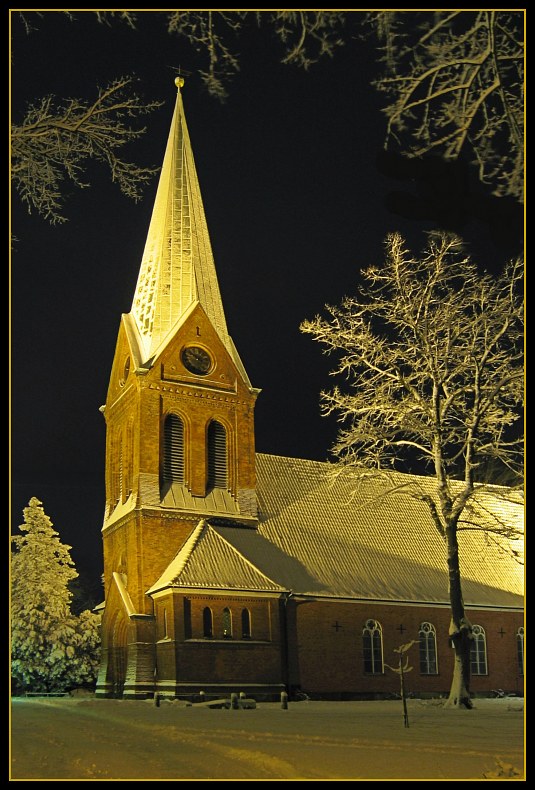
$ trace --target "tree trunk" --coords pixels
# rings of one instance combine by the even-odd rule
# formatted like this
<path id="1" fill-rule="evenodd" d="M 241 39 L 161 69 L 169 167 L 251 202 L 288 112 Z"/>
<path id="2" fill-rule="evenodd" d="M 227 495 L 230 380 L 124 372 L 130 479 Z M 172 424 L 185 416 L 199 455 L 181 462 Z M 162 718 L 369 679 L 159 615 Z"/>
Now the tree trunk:
<path id="1" fill-rule="evenodd" d="M 445 708 L 465 708 L 469 709 L 473 707 L 470 697 L 470 656 L 472 633 L 472 627 L 465 614 L 463 598 L 462 594 L 456 524 L 453 524 L 446 529 L 446 536 L 448 556 L 449 590 L 451 610 L 452 615 L 449 635 L 455 651 L 454 669 L 450 693 Z"/>
<path id="2" fill-rule="evenodd" d="M 469 692 L 470 678 L 470 656 L 471 632 L 470 625 L 466 620 L 464 627 L 459 628 L 452 618 L 450 629 L 450 635 L 455 651 L 453 677 L 449 696 L 445 706 L 447 708 L 459 708 L 463 707 L 470 709 L 473 707 Z M 451 629 L 455 629 L 452 635 Z"/>

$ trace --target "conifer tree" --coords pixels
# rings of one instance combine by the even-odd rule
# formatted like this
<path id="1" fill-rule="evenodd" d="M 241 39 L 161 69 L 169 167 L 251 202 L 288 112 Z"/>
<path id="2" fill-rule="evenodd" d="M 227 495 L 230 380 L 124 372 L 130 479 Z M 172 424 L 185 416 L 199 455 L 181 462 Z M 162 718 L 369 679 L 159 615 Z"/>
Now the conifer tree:
<path id="1" fill-rule="evenodd" d="M 70 547 L 61 542 L 39 500 L 33 497 L 24 511 L 24 523 L 20 525 L 21 535 L 12 536 L 11 577 L 11 619 L 12 677 L 18 689 L 35 692 L 57 692 L 94 681 L 98 669 L 99 627 L 100 617 L 86 610 L 77 617 L 71 613 L 72 593 L 68 586 L 78 575 L 70 554 Z"/>

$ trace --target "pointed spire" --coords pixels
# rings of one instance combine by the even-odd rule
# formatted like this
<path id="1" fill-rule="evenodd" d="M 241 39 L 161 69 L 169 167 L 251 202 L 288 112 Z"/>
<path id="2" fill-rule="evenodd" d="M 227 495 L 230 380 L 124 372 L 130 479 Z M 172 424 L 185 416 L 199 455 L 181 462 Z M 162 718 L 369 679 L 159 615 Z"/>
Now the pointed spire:
<path id="1" fill-rule="evenodd" d="M 228 336 L 225 318 L 196 170 L 185 118 L 180 88 L 185 81 L 179 76 L 175 81 L 178 92 L 150 225 L 131 311 L 139 334 L 144 363 L 151 359 L 194 304 L 201 304 L 226 347 L 231 351 L 232 345 Z"/>

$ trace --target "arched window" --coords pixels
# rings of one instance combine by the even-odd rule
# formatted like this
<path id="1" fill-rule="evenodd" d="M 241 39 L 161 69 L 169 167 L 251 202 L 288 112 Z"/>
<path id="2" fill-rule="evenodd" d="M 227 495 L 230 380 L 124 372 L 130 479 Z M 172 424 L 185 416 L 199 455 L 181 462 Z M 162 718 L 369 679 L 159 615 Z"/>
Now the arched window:
<path id="1" fill-rule="evenodd" d="M 208 434 L 207 438 L 208 448 L 208 489 L 219 488 L 225 489 L 228 487 L 227 472 L 227 441 L 225 427 L 217 421 L 211 421 L 208 427 Z"/>
<path id="2" fill-rule="evenodd" d="M 166 483 L 184 483 L 184 429 L 182 421 L 176 414 L 170 414 L 165 418 L 164 429 L 164 449 L 163 472 L 163 481 Z"/>
<path id="3" fill-rule="evenodd" d="M 126 430 L 126 447 L 125 470 L 125 499 L 128 499 L 132 492 L 133 464 L 133 421 L 131 418 L 128 422 Z"/>
<path id="4" fill-rule="evenodd" d="M 122 503 L 125 501 L 124 492 L 124 438 L 122 432 L 120 433 L 119 440 L 118 472 L 118 502 Z"/>
<path id="5" fill-rule="evenodd" d="M 192 639 L 192 628 L 191 605 L 191 601 L 187 598 L 183 598 L 184 624 L 184 633 L 185 639 Z"/>
<path id="6" fill-rule="evenodd" d="M 430 622 L 424 622 L 420 624 L 419 633 L 419 648 L 420 670 L 420 674 L 433 675 L 437 673 L 436 629 Z"/>
<path id="7" fill-rule="evenodd" d="M 474 675 L 484 675 L 488 674 L 487 669 L 487 662 L 486 639 L 485 632 L 482 626 L 476 624 L 472 626 L 472 635 L 470 656 L 471 666 L 471 673 Z"/>
<path id="8" fill-rule="evenodd" d="M 517 648 L 518 670 L 520 675 L 524 675 L 524 627 L 519 627 L 516 637 L 517 643 Z"/>
<path id="9" fill-rule="evenodd" d="M 365 624 L 362 634 L 363 639 L 364 672 L 372 674 L 383 674 L 382 628 L 380 623 L 370 618 Z"/>
<path id="10" fill-rule="evenodd" d="M 114 428 L 111 437 L 111 453 L 112 465 L 110 480 L 110 490 L 111 494 L 110 498 L 111 504 L 113 508 L 119 504 L 120 498 L 120 492 L 122 469 L 122 461 L 121 454 L 122 450 L 121 435 L 119 428 Z"/>
<path id="11" fill-rule="evenodd" d="M 243 608 L 241 616 L 242 632 L 242 638 L 247 639 L 251 638 L 251 616 L 249 611 L 247 608 Z"/>
<path id="12" fill-rule="evenodd" d="M 205 607 L 203 611 L 203 636 L 206 638 L 211 638 L 213 635 L 213 617 L 211 609 L 209 607 Z"/>
<path id="13" fill-rule="evenodd" d="M 167 615 L 167 611 L 164 607 L 163 612 L 163 638 L 166 639 L 168 638 L 168 630 Z"/>
<path id="14" fill-rule="evenodd" d="M 132 476 L 133 454 L 133 434 L 132 419 L 130 419 L 124 429 L 122 429 L 118 437 L 118 471 L 117 475 L 118 493 L 118 501 L 125 503 L 132 492 Z"/>
<path id="15" fill-rule="evenodd" d="M 230 609 L 227 607 L 223 609 L 222 624 L 223 634 L 223 638 L 232 638 L 232 615 Z"/>

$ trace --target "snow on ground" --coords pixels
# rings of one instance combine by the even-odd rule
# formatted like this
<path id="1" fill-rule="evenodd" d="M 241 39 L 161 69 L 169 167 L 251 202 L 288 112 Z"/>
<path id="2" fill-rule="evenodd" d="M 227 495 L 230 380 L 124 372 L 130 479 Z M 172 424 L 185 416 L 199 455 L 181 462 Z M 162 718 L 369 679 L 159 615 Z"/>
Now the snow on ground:
<path id="1" fill-rule="evenodd" d="M 445 710 L 437 700 L 408 700 L 409 728 L 404 727 L 402 701 L 326 702 L 322 701 L 290 702 L 287 711 L 278 703 L 260 703 L 253 710 L 213 709 L 176 702 L 131 701 L 88 698 L 12 698 L 11 723 L 11 781 L 32 779 L 125 780 L 354 780 L 365 779 L 404 780 L 417 779 L 440 780 L 492 779 L 497 778 L 522 779 L 524 774 L 524 730 L 523 699 L 476 699 L 474 710 Z"/>

